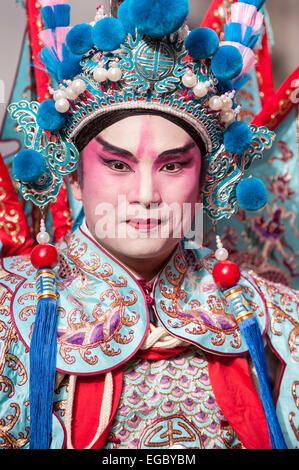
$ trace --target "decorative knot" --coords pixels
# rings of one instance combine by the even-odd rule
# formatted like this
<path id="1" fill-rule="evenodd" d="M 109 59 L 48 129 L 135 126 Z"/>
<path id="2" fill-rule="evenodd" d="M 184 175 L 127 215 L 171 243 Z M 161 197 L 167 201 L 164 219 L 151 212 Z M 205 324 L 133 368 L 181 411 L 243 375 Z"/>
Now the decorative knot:
<path id="1" fill-rule="evenodd" d="M 153 284 L 143 279 L 142 279 L 138 281 L 145 294 L 147 304 L 153 305 L 154 304 L 154 300 L 151 296 L 152 288 L 153 288 Z"/>

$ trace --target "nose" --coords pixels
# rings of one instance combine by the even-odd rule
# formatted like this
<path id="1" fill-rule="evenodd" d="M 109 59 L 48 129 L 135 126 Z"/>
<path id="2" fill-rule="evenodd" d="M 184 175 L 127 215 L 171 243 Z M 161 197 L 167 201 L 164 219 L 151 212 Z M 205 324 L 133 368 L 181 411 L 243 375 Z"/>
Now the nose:
<path id="1" fill-rule="evenodd" d="M 136 182 L 134 190 L 132 194 L 131 202 L 138 203 L 145 207 L 149 207 L 151 203 L 152 204 L 158 204 L 162 202 L 161 193 L 161 189 L 158 184 L 155 177 L 152 173 L 152 167 L 149 165 L 145 165 L 140 167 L 140 171 L 136 175 Z"/>

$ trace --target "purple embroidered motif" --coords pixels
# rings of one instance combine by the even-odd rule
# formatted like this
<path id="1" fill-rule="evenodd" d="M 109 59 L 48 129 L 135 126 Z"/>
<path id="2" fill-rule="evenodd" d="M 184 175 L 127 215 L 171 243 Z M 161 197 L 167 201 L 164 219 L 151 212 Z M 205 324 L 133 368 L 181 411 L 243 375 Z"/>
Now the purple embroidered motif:
<path id="1" fill-rule="evenodd" d="M 83 330 L 84 331 L 79 331 L 67 337 L 67 342 L 71 344 L 80 345 L 82 345 L 84 341 L 85 337 L 85 331 Z"/>

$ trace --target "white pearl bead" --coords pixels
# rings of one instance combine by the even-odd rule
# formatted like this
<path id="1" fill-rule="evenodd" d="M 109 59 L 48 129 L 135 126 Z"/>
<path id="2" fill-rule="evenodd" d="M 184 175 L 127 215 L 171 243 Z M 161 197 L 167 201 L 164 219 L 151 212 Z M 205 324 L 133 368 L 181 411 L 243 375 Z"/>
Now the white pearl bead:
<path id="1" fill-rule="evenodd" d="M 86 83 L 81 79 L 76 79 L 71 86 L 72 89 L 77 96 L 78 96 L 86 90 Z"/>
<path id="2" fill-rule="evenodd" d="M 231 109 L 233 104 L 232 100 L 228 97 L 227 96 L 223 96 L 222 99 L 222 110 L 225 111 L 229 111 Z"/>
<path id="3" fill-rule="evenodd" d="M 93 77 L 95 81 L 99 82 L 103 82 L 107 80 L 107 71 L 105 68 L 101 67 L 97 67 L 94 71 L 93 73 Z"/>
<path id="4" fill-rule="evenodd" d="M 108 71 L 107 75 L 109 80 L 113 82 L 116 82 L 120 80 L 122 75 L 122 72 L 120 68 L 111 67 Z"/>
<path id="5" fill-rule="evenodd" d="M 66 92 L 67 98 L 71 100 L 75 100 L 77 97 L 77 95 L 73 90 L 71 86 L 70 86 L 66 88 Z"/>
<path id="6" fill-rule="evenodd" d="M 197 82 L 196 75 L 190 71 L 186 73 L 185 73 L 182 78 L 182 82 L 184 86 L 188 88 L 192 88 L 196 86 Z"/>
<path id="7" fill-rule="evenodd" d="M 214 96 L 209 99 L 209 106 L 212 110 L 217 111 L 221 109 L 222 105 L 222 101 L 220 97 L 218 96 Z"/>
<path id="8" fill-rule="evenodd" d="M 234 120 L 235 118 L 235 114 L 233 110 L 228 110 L 230 111 L 222 111 L 220 114 L 220 118 L 222 122 L 227 123 L 228 123 Z"/>
<path id="9" fill-rule="evenodd" d="M 57 101 L 61 99 L 66 99 L 67 95 L 66 96 L 66 92 L 61 89 L 59 89 L 55 91 L 53 95 L 54 100 Z"/>
<path id="10" fill-rule="evenodd" d="M 220 248 L 215 251 L 215 256 L 218 261 L 223 261 L 227 259 L 228 257 L 228 251 L 224 248 Z"/>
<path id="11" fill-rule="evenodd" d="M 41 244 L 45 244 L 49 243 L 50 237 L 48 233 L 46 232 L 40 232 L 38 233 L 36 238 L 38 243 Z"/>
<path id="12" fill-rule="evenodd" d="M 55 102 L 55 108 L 58 112 L 63 113 L 67 112 L 69 110 L 70 106 L 70 105 L 67 99 L 63 98 L 58 100 Z"/>
<path id="13" fill-rule="evenodd" d="M 193 92 L 195 96 L 200 98 L 206 95 L 208 90 L 208 89 L 205 83 L 201 82 L 198 82 L 193 89 Z"/>

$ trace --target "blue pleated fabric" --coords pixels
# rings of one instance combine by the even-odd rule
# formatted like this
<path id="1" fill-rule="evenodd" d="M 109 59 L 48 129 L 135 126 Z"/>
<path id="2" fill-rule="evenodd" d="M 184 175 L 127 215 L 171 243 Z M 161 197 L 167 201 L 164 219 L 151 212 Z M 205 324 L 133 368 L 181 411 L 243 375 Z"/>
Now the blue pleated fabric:
<path id="1" fill-rule="evenodd" d="M 259 326 L 255 317 L 254 316 L 240 321 L 239 326 L 240 331 L 245 340 L 254 365 L 257 373 L 261 398 L 267 422 L 271 444 L 274 449 L 287 449 L 277 416 L 273 400 L 265 353 L 263 341 Z"/>
<path id="2" fill-rule="evenodd" d="M 36 317 L 30 347 L 30 379 L 29 388 L 30 410 L 30 449 L 48 449 L 50 445 L 50 437 L 52 425 L 52 416 L 55 378 L 57 343 L 57 303 L 55 299 L 51 298 L 43 298 L 38 301 L 36 313 Z"/>

